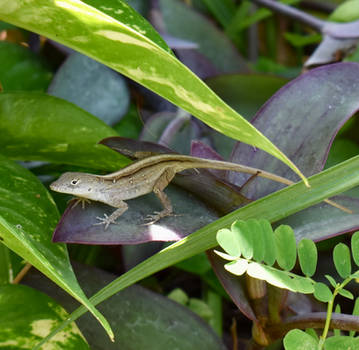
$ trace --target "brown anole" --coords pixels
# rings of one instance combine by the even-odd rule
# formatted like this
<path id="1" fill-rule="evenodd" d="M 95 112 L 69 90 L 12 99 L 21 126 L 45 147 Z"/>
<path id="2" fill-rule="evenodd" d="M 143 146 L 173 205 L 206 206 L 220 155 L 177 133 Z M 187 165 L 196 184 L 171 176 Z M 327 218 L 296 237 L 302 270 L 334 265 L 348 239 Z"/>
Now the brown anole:
<path id="1" fill-rule="evenodd" d="M 204 168 L 213 169 L 227 170 L 246 173 L 260 176 L 278 182 L 288 185 L 294 184 L 293 182 L 280 176 L 258 169 L 234 163 L 200 158 L 185 155 L 167 154 L 162 154 L 145 158 L 137 161 L 116 172 L 106 175 L 97 175 L 85 173 L 73 172 L 68 172 L 61 175 L 59 179 L 52 183 L 50 187 L 53 191 L 70 194 L 74 195 L 83 199 L 88 199 L 101 202 L 111 206 L 117 208 L 110 216 L 96 217 L 100 221 L 97 225 L 105 225 L 105 230 L 112 223 L 113 223 L 128 209 L 128 205 L 123 201 L 131 199 L 153 192 L 159 198 L 164 209 L 160 212 L 156 212 L 148 217 L 153 223 L 166 216 L 172 215 L 173 211 L 171 203 L 164 190 L 178 172 L 188 169 Z M 331 204 L 344 210 L 342 207 L 331 201 L 327 200 Z"/>

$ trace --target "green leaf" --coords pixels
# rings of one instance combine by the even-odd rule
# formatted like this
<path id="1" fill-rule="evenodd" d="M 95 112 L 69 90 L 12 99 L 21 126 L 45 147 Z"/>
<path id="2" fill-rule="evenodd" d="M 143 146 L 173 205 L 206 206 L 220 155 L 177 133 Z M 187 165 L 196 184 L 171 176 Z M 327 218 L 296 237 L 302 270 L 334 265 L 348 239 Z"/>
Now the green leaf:
<path id="1" fill-rule="evenodd" d="M 170 299 L 173 300 L 182 305 L 186 305 L 188 302 L 189 298 L 187 294 L 181 289 L 179 288 L 177 288 L 173 290 L 166 296 Z"/>
<path id="2" fill-rule="evenodd" d="M 264 259 L 266 246 L 265 247 L 265 243 L 263 239 L 262 227 L 258 220 L 256 219 L 250 219 L 246 221 L 246 222 L 248 229 L 251 233 L 252 234 L 253 248 L 253 259 L 258 262 L 260 262 Z"/>
<path id="3" fill-rule="evenodd" d="M 350 1 L 346 1 L 338 6 L 331 14 L 328 19 L 329 20 L 335 22 L 349 22 L 354 21 L 359 19 L 359 1 L 357 0 L 348 0 Z"/>
<path id="4" fill-rule="evenodd" d="M 333 295 L 329 288 L 326 284 L 319 282 L 314 284 L 314 297 L 318 300 L 322 302 L 329 302 L 333 297 Z"/>
<path id="5" fill-rule="evenodd" d="M 265 251 L 264 262 L 270 266 L 272 266 L 276 260 L 276 255 L 277 257 L 275 242 L 273 230 L 271 225 L 269 221 L 264 219 L 260 219 L 259 221 L 262 228 L 263 238 L 263 242 L 265 247 Z"/>
<path id="6" fill-rule="evenodd" d="M 284 85 L 289 82 L 287 79 L 281 78 L 274 75 L 246 74 L 224 74 L 206 79 L 206 83 L 226 102 L 233 108 L 248 120 L 250 120 L 265 102 L 270 98 Z"/>
<path id="7" fill-rule="evenodd" d="M 337 283 L 332 276 L 328 275 L 325 275 L 325 276 L 330 283 L 333 288 L 336 288 L 337 284 Z"/>
<path id="8" fill-rule="evenodd" d="M 354 300 L 354 298 L 353 294 L 349 291 L 345 289 L 340 289 L 339 288 L 338 293 L 341 295 L 346 298 L 351 299 L 349 300 Z"/>
<path id="9" fill-rule="evenodd" d="M 359 298 L 358 296 L 355 300 L 355 301 L 352 314 L 355 316 L 359 316 Z M 349 334 L 350 336 L 354 337 L 356 332 L 354 331 L 350 331 Z"/>
<path id="10" fill-rule="evenodd" d="M 316 44 L 320 43 L 322 39 L 322 35 L 317 33 L 309 35 L 303 35 L 295 33 L 286 32 L 284 35 L 285 39 L 292 45 L 295 47 L 302 47 L 308 45 Z"/>
<path id="11" fill-rule="evenodd" d="M 328 338 L 327 338 L 324 344 L 325 348 L 325 350 L 354 350 L 359 348 L 359 338 L 354 338 L 346 336 L 336 336 Z"/>
<path id="12" fill-rule="evenodd" d="M 66 246 L 62 244 L 52 244 L 51 239 L 51 234 L 60 218 L 53 200 L 45 188 L 33 174 L 19 165 L 0 155 L 0 236 L 4 244 L 34 266 L 89 309 L 102 324 L 111 337 L 112 335 L 111 328 L 103 317 L 88 300 L 77 282 L 70 263 Z"/>
<path id="13" fill-rule="evenodd" d="M 334 312 L 337 313 L 341 313 L 341 307 L 338 303 L 335 307 Z M 341 331 L 338 329 L 333 329 L 333 332 L 334 336 L 339 336 L 341 335 Z"/>
<path id="14" fill-rule="evenodd" d="M 195 313 L 199 316 L 208 321 L 209 319 L 213 317 L 213 313 L 209 306 L 203 301 L 199 299 L 195 298 L 190 298 L 189 301 L 188 305 L 189 309 Z"/>
<path id="15" fill-rule="evenodd" d="M 351 242 L 351 246 L 352 256 L 354 261 L 357 266 L 359 266 L 359 230 L 352 235 Z"/>
<path id="16" fill-rule="evenodd" d="M 318 343 L 319 339 L 317 332 L 316 333 L 315 329 L 311 328 L 307 328 L 305 331 L 306 333 L 310 335 L 311 335 Z"/>
<path id="17" fill-rule="evenodd" d="M 224 27 L 229 23 L 233 16 L 236 7 L 235 6 L 232 0 L 202 0 L 206 5 L 213 15 Z"/>
<path id="18" fill-rule="evenodd" d="M 2 316 L 0 319 L 0 349 L 30 349 L 48 333 L 52 330 L 57 323 L 68 317 L 67 312 L 58 304 L 52 299 L 46 295 L 34 289 L 21 285 L 9 285 L 0 287 L 0 312 Z M 47 348 L 57 350 L 80 349 L 78 350 L 90 349 L 75 323 L 68 326 L 55 338 L 47 344 Z"/>
<path id="19" fill-rule="evenodd" d="M 116 170 L 129 162 L 124 157 L 102 145 L 96 144 L 103 138 L 116 135 L 115 131 L 97 118 L 68 102 L 42 93 L 1 93 L 0 98 L 0 144 L 1 153 L 13 159 L 20 160 L 39 160 L 76 165 L 105 170 Z"/>
<path id="20" fill-rule="evenodd" d="M 46 66 L 39 57 L 28 48 L 17 44 L 5 41 L 0 41 L 0 82 L 4 90 L 4 91 L 25 90 L 32 90 L 45 91 L 47 88 L 52 76 L 52 72 Z"/>
<path id="21" fill-rule="evenodd" d="M 343 278 L 347 278 L 351 273 L 351 260 L 349 247 L 343 243 L 340 243 L 335 246 L 333 253 L 333 258 L 334 264 L 339 275 Z"/>
<path id="22" fill-rule="evenodd" d="M 216 24 L 210 19 L 197 12 L 193 7 L 186 5 L 183 1 L 177 0 L 159 0 L 159 7 L 163 21 L 164 28 L 170 35 L 196 43 L 198 47 L 196 50 L 208 60 L 216 69 L 219 73 L 230 73 L 244 71 L 248 70 L 246 61 L 240 56 L 238 52 L 224 32 L 220 30 Z M 224 0 L 219 0 L 222 4 Z"/>
<path id="23" fill-rule="evenodd" d="M 231 229 L 233 233 L 236 237 L 239 242 L 239 244 L 243 258 L 250 259 L 253 257 L 254 244 L 257 243 L 253 241 L 253 236 L 251 231 L 247 224 L 247 222 L 240 220 L 238 220 L 232 224 Z"/>
<path id="24" fill-rule="evenodd" d="M 244 274 L 247 270 L 248 266 L 248 261 L 244 259 L 238 259 L 238 260 L 225 264 L 224 266 L 226 270 L 235 275 L 240 276 Z"/>
<path id="25" fill-rule="evenodd" d="M 241 253 L 240 245 L 239 242 L 238 238 L 234 232 L 230 230 L 226 229 L 222 229 L 217 232 L 216 238 L 219 245 L 231 256 L 236 257 L 240 257 Z"/>
<path id="26" fill-rule="evenodd" d="M 111 342 L 96 321 L 88 314 L 78 320 L 77 324 L 93 350 L 162 350 L 167 349 L 186 350 L 191 349 L 224 350 L 225 346 L 219 338 L 207 324 L 186 307 L 174 302 L 168 298 L 138 285 L 134 285 L 122 291 L 111 298 L 100 309 L 113 326 L 115 337 L 115 343 Z M 82 265 L 75 267 L 77 277 L 88 293 L 92 294 L 104 287 L 116 278 L 116 276 L 97 268 Z M 36 271 L 32 270 L 26 278 L 26 283 L 54 298 L 67 309 L 71 309 L 76 305 L 67 294 L 61 292 L 58 287 L 52 284 Z M 47 350 L 46 346 L 42 346 L 41 350 Z M 67 350 L 77 350 L 75 347 Z M 208 309 L 204 311 L 208 314 Z"/>
<path id="27" fill-rule="evenodd" d="M 11 265 L 10 253 L 9 249 L 3 244 L 0 241 L 0 286 L 8 284 L 12 282 L 13 276 L 12 263 Z"/>
<path id="28" fill-rule="evenodd" d="M 310 277 L 314 275 L 316 269 L 318 257 L 317 249 L 315 243 L 311 240 L 307 239 L 303 239 L 299 242 L 298 247 L 298 253 L 299 261 L 301 268 L 302 272 L 307 276 Z"/>
<path id="29" fill-rule="evenodd" d="M 310 294 L 314 292 L 314 285 L 312 281 L 309 278 L 300 276 L 295 276 L 294 278 L 293 276 L 293 281 L 295 284 L 295 288 L 297 292 L 305 294 Z"/>
<path id="30" fill-rule="evenodd" d="M 290 271 L 294 267 L 296 260 L 296 243 L 294 233 L 290 226 L 286 225 L 281 225 L 274 231 L 274 235 L 276 247 L 277 255 L 276 259 L 279 266 L 285 270 Z"/>
<path id="31" fill-rule="evenodd" d="M 173 244 L 135 267 L 108 285 L 90 299 L 95 304 L 100 303 L 116 293 L 150 275 L 187 258 L 217 246 L 216 235 L 217 231 L 225 227 L 229 227 L 234 221 L 243 218 L 252 218 L 261 217 L 274 222 L 338 193 L 359 185 L 359 155 L 334 167 L 310 177 L 311 189 L 306 188 L 301 182 L 265 197 L 235 211 L 204 227 L 187 237 Z M 87 311 L 81 306 L 72 313 L 70 318 L 59 326 L 57 330 L 47 336 L 37 348 L 69 323 L 75 320 Z M 292 201 L 295 196 L 296 200 Z"/>
<path id="32" fill-rule="evenodd" d="M 277 287 L 287 289 L 291 291 L 296 292 L 296 285 L 292 278 L 288 274 L 286 271 L 282 271 L 269 266 L 257 263 L 251 263 L 248 267 L 247 272 L 251 277 L 267 281 L 269 283 Z"/>
<path id="33" fill-rule="evenodd" d="M 285 350 L 317 350 L 318 348 L 318 342 L 310 335 L 298 329 L 294 329 L 294 330 L 289 331 L 284 338 L 283 342 Z"/>
<path id="34" fill-rule="evenodd" d="M 34 2 L 25 2 L 21 0 L 5 0 L 0 3 L 0 19 L 48 37 L 89 56 L 109 66 L 157 93 L 197 117 L 210 126 L 226 135 L 264 150 L 286 163 L 305 180 L 302 174 L 290 160 L 256 129 L 226 104 L 196 76 L 170 53 L 160 46 L 158 36 L 149 35 L 149 25 L 123 1 L 108 0 L 105 7 L 97 0 L 90 3 L 100 7 L 99 10 L 82 2 L 66 0 L 59 2 L 50 2 L 46 0 L 38 0 L 35 7 Z"/>
<path id="35" fill-rule="evenodd" d="M 355 300 L 355 304 L 354 305 L 352 314 L 355 316 L 359 316 L 359 298 L 358 296 Z"/>
<path id="36" fill-rule="evenodd" d="M 124 116 L 128 109 L 130 98 L 130 93 L 124 77 L 100 63 L 80 53 L 73 52 L 66 60 L 57 71 L 48 90 L 49 94 L 65 100 L 74 104 L 102 120 L 108 125 L 112 125 L 116 123 Z"/>

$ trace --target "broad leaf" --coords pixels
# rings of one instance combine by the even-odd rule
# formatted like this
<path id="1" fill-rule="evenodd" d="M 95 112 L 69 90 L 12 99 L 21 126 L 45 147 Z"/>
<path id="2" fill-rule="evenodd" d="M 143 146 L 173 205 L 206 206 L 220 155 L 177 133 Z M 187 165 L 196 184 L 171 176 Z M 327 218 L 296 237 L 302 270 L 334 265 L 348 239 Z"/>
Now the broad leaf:
<path id="1" fill-rule="evenodd" d="M 42 338 L 46 334 L 52 330 L 56 324 L 68 316 L 67 312 L 58 304 L 48 296 L 32 288 L 20 285 L 8 285 L 6 286 L 0 286 L 0 312 L 2 316 L 0 320 L 0 349 L 32 349 Z M 90 348 L 75 323 L 65 328 L 58 336 L 47 343 L 47 347 L 56 350 L 66 350 L 70 349 L 89 350 Z"/>
<path id="2" fill-rule="evenodd" d="M 224 288 L 231 297 L 235 304 L 244 315 L 248 318 L 253 321 L 257 321 L 256 316 L 249 300 L 247 296 L 245 279 L 234 275 L 225 270 L 223 259 L 213 252 L 213 250 L 208 250 L 207 255 L 215 272 L 217 276 Z"/>
<path id="3" fill-rule="evenodd" d="M 250 124 L 227 105 L 215 94 L 197 77 L 159 44 L 159 37 L 151 32 L 147 23 L 123 1 L 108 0 L 105 7 L 99 0 L 92 0 L 87 2 L 100 7 L 98 9 L 82 2 L 66 0 L 59 2 L 37 1 L 36 6 L 31 2 L 25 2 L 21 0 L 5 0 L 0 3 L 0 19 L 46 36 L 68 46 L 97 60 L 122 73 L 159 94 L 200 119 L 215 129 L 220 131 L 229 136 L 265 150 L 283 161 L 299 174 L 299 170 L 288 160 L 284 154 Z M 148 36 L 142 35 L 144 31 Z"/>
<path id="4" fill-rule="evenodd" d="M 34 90 L 45 91 L 47 88 L 52 76 L 52 73 L 42 60 L 28 48 L 21 45 L 5 41 L 0 41 L 0 82 L 4 90 L 4 91 L 25 90 Z"/>
<path id="5" fill-rule="evenodd" d="M 86 306 L 102 324 L 110 335 L 112 335 L 110 327 L 107 322 L 88 300 L 79 285 L 76 279 L 69 261 L 66 245 L 52 243 L 50 236 L 59 218 L 57 209 L 51 197 L 44 187 L 34 175 L 14 162 L 0 155 L 0 236 L 5 245 L 33 265 L 76 299 Z"/>
<path id="6" fill-rule="evenodd" d="M 289 81 L 286 79 L 270 75 L 248 74 L 232 74 L 230 75 L 215 76 L 217 77 L 207 79 L 206 82 L 219 96 L 233 108 L 244 116 L 247 120 L 251 120 L 254 115 L 267 100 L 273 95 L 284 85 Z"/>
<path id="7" fill-rule="evenodd" d="M 278 91 L 260 110 L 252 121 L 254 126 L 260 130 L 276 144 L 279 148 L 284 150 L 291 160 L 295 162 L 304 173 L 309 176 L 322 170 L 332 141 L 339 129 L 359 108 L 359 63 L 339 63 L 314 69 L 290 82 Z M 285 177 L 296 180 L 296 176 L 272 157 L 268 157 L 265 153 L 240 143 L 236 147 L 233 154 L 232 161 L 268 170 Z M 261 197 L 278 189 L 280 185 L 256 178 L 247 185 L 244 194 L 253 199 Z M 229 179 L 240 186 L 246 181 L 247 175 L 231 173 Z"/>
<path id="8" fill-rule="evenodd" d="M 185 350 L 190 349 L 224 350 L 225 348 L 222 342 L 207 323 L 187 308 L 161 295 L 140 286 L 134 285 L 119 293 L 100 306 L 102 311 L 113 327 L 116 342 L 111 342 L 103 331 L 92 318 L 86 315 L 77 322 L 79 328 L 87 340 L 91 348 L 95 350 L 123 350 L 144 349 L 148 350 L 169 349 Z M 91 267 L 74 265 L 75 271 L 87 294 L 92 294 L 115 279 L 116 275 Z M 73 300 L 34 270 L 25 279 L 24 283 L 40 290 L 51 296 L 69 310 L 73 310 L 76 305 Z"/>
<path id="9" fill-rule="evenodd" d="M 109 215 L 116 209 L 107 205 L 97 202 L 92 202 L 83 208 L 76 200 L 72 202 L 63 215 L 54 232 L 53 241 L 58 242 L 87 244 L 108 245 L 124 244 L 124 245 L 141 243 L 155 241 L 177 241 L 198 229 L 218 218 L 217 214 L 207 206 L 189 193 L 173 186 L 166 187 L 166 192 L 174 206 L 176 215 L 161 219 L 161 221 L 151 225 L 147 225 L 146 217 L 156 211 L 162 210 L 162 205 L 156 196 L 152 193 L 145 196 L 128 201 L 129 209 L 117 219 L 116 223 L 110 225 L 107 229 L 102 225 L 95 225 L 99 223 L 98 217 L 102 217 L 106 214 Z"/>
<path id="10" fill-rule="evenodd" d="M 165 28 L 169 34 L 198 43 L 199 46 L 198 51 L 204 55 L 220 72 L 225 73 L 243 71 L 247 71 L 248 68 L 245 62 L 227 36 L 216 27 L 213 22 L 197 12 L 193 7 L 188 6 L 182 2 L 177 0 L 161 0 L 159 2 Z"/>
<path id="11" fill-rule="evenodd" d="M 0 93 L 0 132 L 2 136 L 0 140 L 1 153 L 11 158 L 19 160 L 39 160 L 84 166 L 96 169 L 115 170 L 128 163 L 126 159 L 101 145 L 96 145 L 102 138 L 116 135 L 115 131 L 93 116 L 72 104 L 60 99 L 40 93 L 22 93 Z"/>
<path id="12" fill-rule="evenodd" d="M 106 66 L 95 61 L 86 56 L 75 52 L 69 56 L 57 71 L 52 81 L 48 90 L 49 94 L 66 100 L 73 103 L 83 109 L 102 120 L 107 124 L 112 125 L 119 121 L 126 112 L 128 108 L 130 100 L 129 91 L 123 77 Z"/>
<path id="13" fill-rule="evenodd" d="M 346 196 L 338 196 L 331 198 L 335 202 L 353 211 L 352 213 L 348 213 L 323 202 L 304 210 L 281 221 L 279 223 L 289 225 L 293 229 L 297 241 L 303 238 L 307 238 L 315 241 L 319 241 L 348 232 L 359 229 L 359 199 L 353 198 Z"/>

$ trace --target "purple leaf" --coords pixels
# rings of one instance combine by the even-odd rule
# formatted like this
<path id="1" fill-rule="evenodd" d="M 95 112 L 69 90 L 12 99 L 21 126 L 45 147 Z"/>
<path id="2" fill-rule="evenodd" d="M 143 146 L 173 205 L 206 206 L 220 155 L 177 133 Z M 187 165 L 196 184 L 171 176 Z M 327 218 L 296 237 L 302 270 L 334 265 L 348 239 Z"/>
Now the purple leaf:
<path id="1" fill-rule="evenodd" d="M 239 277 L 229 273 L 224 268 L 224 263 L 226 262 L 211 250 L 207 250 L 207 255 L 216 274 L 221 283 L 228 294 L 236 305 L 245 316 L 256 323 L 257 319 L 251 305 L 249 300 L 246 294 L 244 277 L 242 276 Z"/>
<path id="2" fill-rule="evenodd" d="M 281 89 L 262 107 L 253 120 L 253 125 L 261 131 L 291 159 L 305 175 L 309 176 L 322 170 L 331 144 L 340 127 L 359 109 L 359 63 L 339 63 L 328 66 L 317 68 L 301 76 L 287 84 Z M 297 181 L 296 175 L 288 168 L 264 152 L 238 142 L 233 153 L 232 161 L 263 169 L 291 179 Z M 280 188 L 278 184 L 256 178 L 246 188 L 245 194 L 254 199 L 262 197 Z M 241 185 L 248 179 L 245 175 L 231 173 L 229 178 L 231 182 Z"/>
<path id="3" fill-rule="evenodd" d="M 186 307 L 179 304 L 160 294 L 137 285 L 132 285 L 101 303 L 101 310 L 110 322 L 115 334 L 115 342 L 111 342 L 93 317 L 88 314 L 84 315 L 76 322 L 92 349 L 120 350 L 143 349 L 149 350 L 156 349 L 176 349 L 180 350 L 189 349 L 223 350 L 227 349 L 210 326 L 203 320 Z M 56 300 L 70 312 L 77 307 L 76 301 L 39 272 L 34 269 L 25 276 L 24 283 L 45 293 Z M 92 267 L 75 264 L 74 269 L 82 287 L 88 295 L 93 295 L 101 288 L 113 281 L 118 276 Z"/>
<path id="4" fill-rule="evenodd" d="M 359 20 L 351 22 L 345 23 L 327 22 L 322 29 L 322 34 L 327 34 L 334 38 L 341 39 L 358 39 L 359 37 Z"/>
<path id="5" fill-rule="evenodd" d="M 209 146 L 200 141 L 192 141 L 191 148 L 191 155 L 197 157 L 216 160 L 223 161 L 223 158 L 214 150 Z M 225 170 L 221 170 L 209 169 L 208 171 L 213 174 L 217 176 L 219 178 L 224 180 L 226 177 L 227 171 Z"/>
<path id="6" fill-rule="evenodd" d="M 99 221 L 95 217 L 102 217 L 106 214 L 109 215 L 116 209 L 98 202 L 92 202 L 83 209 L 80 204 L 76 205 L 74 200 L 66 210 L 56 228 L 53 237 L 53 242 L 60 242 L 86 244 L 108 245 L 125 244 L 136 244 L 153 241 L 176 241 L 217 219 L 219 217 L 201 202 L 196 199 L 185 191 L 169 186 L 166 191 L 173 205 L 176 216 L 164 218 L 152 225 L 144 225 L 146 216 L 162 209 L 160 202 L 153 194 L 151 194 L 127 201 L 129 208 L 115 223 L 110 225 L 105 231 L 104 225 L 96 225 Z"/>
<path id="7" fill-rule="evenodd" d="M 92 202 L 83 210 L 80 205 L 70 204 L 61 219 L 54 233 L 53 240 L 57 242 L 112 245 L 117 244 L 136 244 L 153 241 L 176 241 L 218 218 L 217 212 L 227 213 L 241 205 L 248 204 L 248 200 L 240 194 L 240 189 L 221 180 L 202 168 L 200 171 L 188 170 L 176 175 L 172 182 L 186 190 L 184 191 L 175 186 L 169 186 L 166 190 L 173 205 L 175 214 L 181 214 L 178 216 L 174 216 L 162 219 L 154 225 L 144 226 L 144 220 L 146 216 L 162 209 L 159 200 L 152 194 L 128 201 L 129 209 L 118 219 L 116 224 L 111 224 L 106 231 L 103 226 L 93 225 L 98 223 L 97 216 L 101 217 L 105 214 L 110 215 L 115 209 L 99 202 Z M 144 154 L 173 153 L 170 149 L 156 144 L 117 137 L 105 138 L 100 143 L 132 158 L 141 158 Z M 189 191 L 202 199 L 203 203 L 192 196 Z M 203 202 L 208 203 L 207 207 Z"/>
<path id="8" fill-rule="evenodd" d="M 332 37 L 328 35 L 325 35 L 322 41 L 313 53 L 305 63 L 304 66 L 307 67 L 317 66 L 331 63 L 341 61 L 345 56 L 353 51 L 356 47 L 358 43 L 358 39 L 339 39 Z"/>
<path id="9" fill-rule="evenodd" d="M 286 218 L 275 224 L 286 224 L 291 226 L 295 233 L 297 242 L 303 238 L 307 238 L 315 241 L 319 241 L 348 232 L 351 232 L 359 229 L 359 199 L 352 198 L 345 196 L 339 196 L 332 198 L 335 202 L 352 210 L 353 214 L 346 213 L 323 202 L 317 205 L 299 212 Z"/>

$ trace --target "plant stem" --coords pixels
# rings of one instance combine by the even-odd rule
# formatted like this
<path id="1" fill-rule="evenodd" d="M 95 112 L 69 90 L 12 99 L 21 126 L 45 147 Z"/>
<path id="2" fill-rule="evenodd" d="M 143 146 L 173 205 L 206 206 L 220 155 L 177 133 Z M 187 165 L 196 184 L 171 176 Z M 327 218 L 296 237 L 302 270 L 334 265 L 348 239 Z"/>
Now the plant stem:
<path id="1" fill-rule="evenodd" d="M 281 3 L 276 1 L 270 0 L 252 0 L 252 2 L 265 7 L 276 12 L 299 21 L 307 25 L 320 32 L 321 32 L 326 22 L 319 19 L 306 13 L 295 8 Z"/>
<path id="2" fill-rule="evenodd" d="M 328 303 L 326 319 L 325 324 L 322 335 L 319 342 L 318 347 L 319 350 L 323 349 L 324 343 L 328 333 L 331 319 L 333 309 L 334 301 L 335 298 L 337 294 L 337 290 L 339 290 L 336 288 L 333 293 L 332 301 L 331 299 L 329 303 Z"/>

